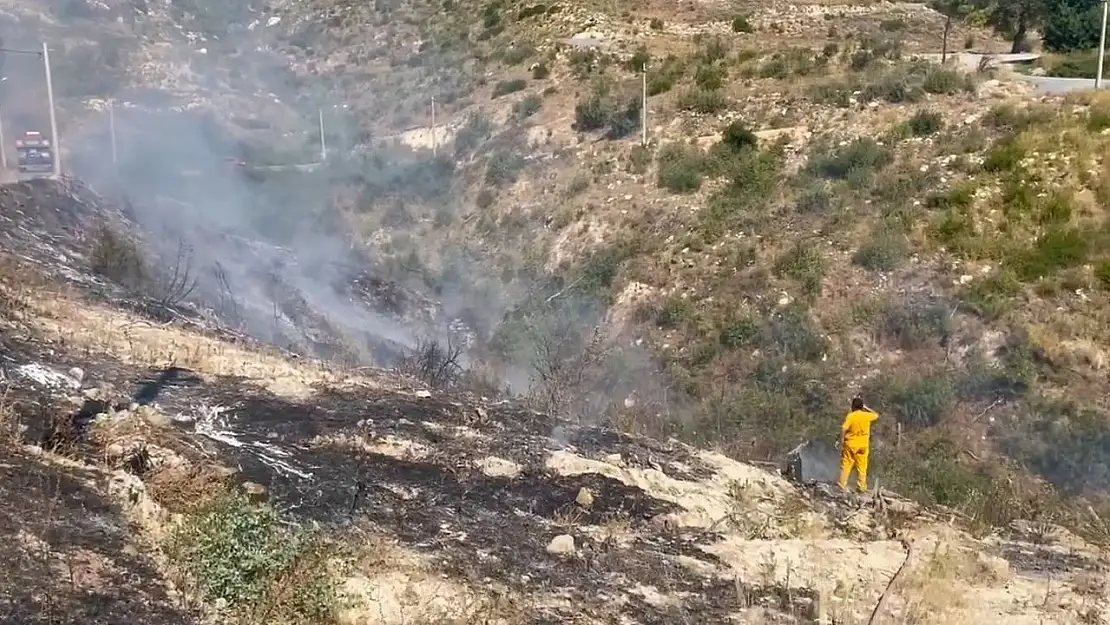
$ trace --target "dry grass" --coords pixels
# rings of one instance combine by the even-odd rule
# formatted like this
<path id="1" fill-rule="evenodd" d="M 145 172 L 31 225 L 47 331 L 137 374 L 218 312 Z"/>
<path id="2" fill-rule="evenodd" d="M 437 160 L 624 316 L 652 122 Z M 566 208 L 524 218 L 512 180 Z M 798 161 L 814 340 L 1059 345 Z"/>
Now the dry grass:
<path id="1" fill-rule="evenodd" d="M 320 385 L 336 387 L 346 384 L 377 388 L 380 383 L 326 363 L 306 359 L 292 360 L 274 350 L 245 348 L 171 325 L 158 325 L 129 313 L 81 301 L 71 294 L 44 292 L 29 301 L 33 328 L 66 347 L 91 355 L 103 354 L 119 359 L 122 363 L 155 368 L 182 367 L 203 375 L 222 376 L 242 376 L 277 395 L 298 398 L 311 396 Z"/>

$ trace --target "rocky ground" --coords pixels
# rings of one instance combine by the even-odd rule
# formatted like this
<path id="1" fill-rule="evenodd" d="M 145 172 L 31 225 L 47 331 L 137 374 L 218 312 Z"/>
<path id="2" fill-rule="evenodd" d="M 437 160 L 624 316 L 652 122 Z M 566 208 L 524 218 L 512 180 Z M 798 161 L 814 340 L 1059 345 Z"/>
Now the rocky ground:
<path id="1" fill-rule="evenodd" d="M 191 601 L 160 546 L 204 476 L 227 475 L 251 496 L 266 498 L 297 523 L 315 523 L 354 553 L 342 583 L 349 600 L 337 618 L 342 623 L 583 623 L 868 622 L 874 611 L 894 623 L 987 623 L 1102 622 L 1110 613 L 1105 583 L 1106 553 L 1057 527 L 1017 523 L 984 536 L 961 529 L 967 520 L 942 510 L 924 510 L 889 493 L 863 498 L 836 496 L 825 486 L 791 484 L 775 468 L 742 464 L 718 454 L 581 425 L 466 393 L 436 394 L 386 372 L 350 369 L 256 345 L 183 306 L 168 317 L 141 306 L 119 307 L 118 288 L 89 272 L 87 225 L 109 217 L 107 203 L 90 193 L 41 182 L 0 189 L 4 245 L 0 347 L 5 444 L 2 458 L 7 561 L 28 564 L 6 569 L 2 622 L 35 622 L 190 622 L 206 609 Z"/>

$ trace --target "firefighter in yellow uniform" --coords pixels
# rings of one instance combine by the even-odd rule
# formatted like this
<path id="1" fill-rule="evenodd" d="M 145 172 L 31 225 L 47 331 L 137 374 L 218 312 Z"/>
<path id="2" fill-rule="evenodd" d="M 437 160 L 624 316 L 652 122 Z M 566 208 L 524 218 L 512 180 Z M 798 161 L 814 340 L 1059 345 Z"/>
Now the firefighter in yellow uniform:
<path id="1" fill-rule="evenodd" d="M 839 485 L 842 490 L 847 490 L 848 482 L 851 473 L 854 469 L 858 475 L 858 485 L 860 492 L 868 492 L 867 477 L 869 458 L 870 431 L 872 423 L 879 417 L 878 413 L 865 406 L 863 400 L 859 397 L 854 397 L 851 406 L 852 410 L 846 416 L 842 426 L 841 451 L 842 455 Z"/>

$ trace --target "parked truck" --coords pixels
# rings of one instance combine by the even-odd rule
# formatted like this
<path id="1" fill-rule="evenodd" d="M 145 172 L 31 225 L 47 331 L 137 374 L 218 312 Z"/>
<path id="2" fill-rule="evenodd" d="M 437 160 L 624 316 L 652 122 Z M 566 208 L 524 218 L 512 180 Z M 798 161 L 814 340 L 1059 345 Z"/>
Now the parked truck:
<path id="1" fill-rule="evenodd" d="M 54 153 L 50 140 L 37 131 L 27 131 L 21 138 L 16 141 L 16 148 L 18 156 L 18 164 L 19 178 L 23 180 L 35 178 L 48 177 L 52 175 L 54 170 Z"/>

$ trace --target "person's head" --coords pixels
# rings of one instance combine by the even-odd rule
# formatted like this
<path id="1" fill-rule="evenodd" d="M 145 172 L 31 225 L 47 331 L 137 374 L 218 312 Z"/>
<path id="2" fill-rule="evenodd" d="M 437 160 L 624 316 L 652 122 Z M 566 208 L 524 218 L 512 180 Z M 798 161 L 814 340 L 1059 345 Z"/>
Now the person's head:
<path id="1" fill-rule="evenodd" d="M 864 406 L 864 403 L 861 397 L 857 396 L 851 400 L 851 410 L 856 411 L 863 410 Z"/>

